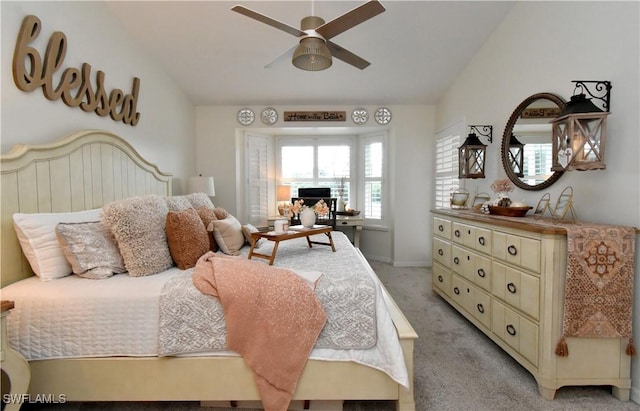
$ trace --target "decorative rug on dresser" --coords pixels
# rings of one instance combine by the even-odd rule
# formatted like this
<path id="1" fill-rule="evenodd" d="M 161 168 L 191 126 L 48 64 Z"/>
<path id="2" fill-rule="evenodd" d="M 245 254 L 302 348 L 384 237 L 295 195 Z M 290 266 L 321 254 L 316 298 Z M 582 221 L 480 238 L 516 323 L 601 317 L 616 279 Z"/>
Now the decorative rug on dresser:
<path id="1" fill-rule="evenodd" d="M 626 353 L 634 356 L 635 350 L 632 339 L 632 312 L 635 244 L 635 229 L 631 227 L 591 225 L 587 226 L 566 224 L 568 247 L 563 326 L 563 334 L 554 352 L 560 356 L 568 356 L 569 352 L 565 337 L 593 337 L 630 338 Z"/>

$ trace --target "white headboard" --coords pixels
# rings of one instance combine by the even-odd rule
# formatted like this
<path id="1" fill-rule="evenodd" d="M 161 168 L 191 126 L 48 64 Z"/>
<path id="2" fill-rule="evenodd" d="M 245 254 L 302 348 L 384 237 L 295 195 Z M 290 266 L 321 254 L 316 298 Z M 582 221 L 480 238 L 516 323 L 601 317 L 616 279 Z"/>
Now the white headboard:
<path id="1" fill-rule="evenodd" d="M 148 194 L 171 195 L 171 175 L 162 172 L 153 164 L 143 159 L 129 143 L 112 133 L 96 130 L 85 130 L 47 145 L 17 145 L 7 154 L 0 156 L 1 191 L 0 272 L 1 285 L 4 286 L 33 274 L 23 255 L 14 230 L 12 217 L 13 213 L 44 213 L 78 211 L 98 208 L 112 201 L 129 197 Z"/>

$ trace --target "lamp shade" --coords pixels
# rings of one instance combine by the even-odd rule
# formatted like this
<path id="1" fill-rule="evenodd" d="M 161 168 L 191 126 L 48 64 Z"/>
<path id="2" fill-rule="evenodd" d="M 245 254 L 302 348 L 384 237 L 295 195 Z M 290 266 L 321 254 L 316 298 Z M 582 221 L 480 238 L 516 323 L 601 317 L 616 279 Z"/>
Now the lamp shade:
<path id="1" fill-rule="evenodd" d="M 332 64 L 332 58 L 331 53 L 326 44 L 326 40 L 313 31 L 324 24 L 325 22 L 322 18 L 315 16 L 309 16 L 302 19 L 301 24 L 301 28 L 308 36 L 300 40 L 299 46 L 295 50 L 293 54 L 292 61 L 293 65 L 300 69 L 308 71 L 320 71 L 329 68 Z"/>
<path id="2" fill-rule="evenodd" d="M 189 177 L 187 187 L 189 193 L 197 193 L 202 192 L 206 194 L 210 197 L 214 197 L 215 195 L 214 178 L 212 177 L 194 176 L 196 177 Z"/>
<path id="3" fill-rule="evenodd" d="M 291 197 L 291 186 L 287 185 L 278 185 L 276 191 L 277 202 L 278 201 L 289 201 Z"/>

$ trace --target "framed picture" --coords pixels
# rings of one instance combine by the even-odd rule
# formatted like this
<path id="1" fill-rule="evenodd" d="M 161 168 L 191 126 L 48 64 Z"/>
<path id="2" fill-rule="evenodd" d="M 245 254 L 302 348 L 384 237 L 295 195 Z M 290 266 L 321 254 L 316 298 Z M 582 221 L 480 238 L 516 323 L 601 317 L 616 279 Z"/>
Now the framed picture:
<path id="1" fill-rule="evenodd" d="M 482 193 L 477 193 L 472 200 L 471 204 L 471 208 L 475 210 L 479 210 L 482 205 L 490 201 L 491 197 L 488 193 L 480 192 Z"/>
<path id="2" fill-rule="evenodd" d="M 555 206 L 552 211 L 552 218 L 554 223 L 564 220 L 568 213 L 571 213 L 571 219 L 574 223 L 576 220 L 575 212 L 572 205 L 573 201 L 573 188 L 569 186 L 564 189 L 559 196 Z"/>
<path id="3" fill-rule="evenodd" d="M 539 219 L 543 217 L 547 210 L 550 210 L 550 195 L 549 193 L 545 193 L 539 201 L 534 211 L 534 219 Z"/>
<path id="4" fill-rule="evenodd" d="M 466 205 L 469 198 L 469 191 L 463 188 L 455 191 L 451 193 L 450 200 L 450 209 L 466 209 L 467 207 Z"/>

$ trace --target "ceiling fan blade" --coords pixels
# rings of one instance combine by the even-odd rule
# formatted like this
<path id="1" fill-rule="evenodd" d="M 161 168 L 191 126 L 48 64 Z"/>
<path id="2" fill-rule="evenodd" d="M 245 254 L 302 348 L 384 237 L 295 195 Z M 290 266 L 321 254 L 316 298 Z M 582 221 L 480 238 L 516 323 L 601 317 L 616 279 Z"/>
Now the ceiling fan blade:
<path id="1" fill-rule="evenodd" d="M 296 43 L 295 45 L 291 47 L 273 60 L 271 62 L 264 66 L 264 68 L 270 68 L 283 61 L 288 60 L 290 64 L 295 49 L 299 46 Z"/>
<path id="2" fill-rule="evenodd" d="M 377 15 L 385 11 L 385 8 L 376 0 L 372 0 L 348 12 L 317 28 L 315 31 L 328 40 L 341 33 Z"/>
<path id="3" fill-rule="evenodd" d="M 328 40 L 326 43 L 330 51 L 332 56 L 345 62 L 362 70 L 369 66 L 370 64 L 369 62 L 351 52 L 336 44 Z"/>
<path id="4" fill-rule="evenodd" d="M 231 10 L 251 18 L 283 31 L 298 37 L 306 35 L 307 34 L 297 28 L 293 27 L 269 17 L 244 7 L 240 5 L 235 5 Z"/>

